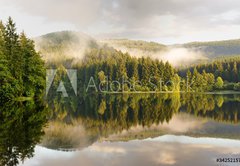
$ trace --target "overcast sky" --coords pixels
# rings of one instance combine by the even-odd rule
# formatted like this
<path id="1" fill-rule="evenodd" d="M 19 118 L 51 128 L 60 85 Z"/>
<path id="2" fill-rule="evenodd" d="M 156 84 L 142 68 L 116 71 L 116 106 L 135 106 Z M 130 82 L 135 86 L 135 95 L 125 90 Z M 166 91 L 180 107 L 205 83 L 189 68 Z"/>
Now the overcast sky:
<path id="1" fill-rule="evenodd" d="M 31 37 L 39 36 L 46 33 L 63 30 L 74 30 L 84 32 L 96 38 L 124 38 L 146 40 L 151 41 L 155 41 L 166 44 L 181 43 L 193 41 L 218 40 L 240 38 L 240 0 L 0 0 L 0 18 L 5 22 L 8 16 L 12 16 L 17 25 L 19 31 L 23 30 Z"/>

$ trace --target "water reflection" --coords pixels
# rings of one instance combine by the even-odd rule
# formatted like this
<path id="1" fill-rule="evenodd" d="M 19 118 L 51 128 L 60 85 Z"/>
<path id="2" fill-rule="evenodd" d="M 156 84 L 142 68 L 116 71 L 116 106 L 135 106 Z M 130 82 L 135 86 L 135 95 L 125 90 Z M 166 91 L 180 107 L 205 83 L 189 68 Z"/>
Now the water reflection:
<path id="1" fill-rule="evenodd" d="M 153 139 L 141 140 L 137 140 L 126 142 L 103 142 L 95 143 L 91 146 L 81 151 L 71 152 L 55 151 L 40 147 L 36 148 L 37 154 L 35 160 L 30 160 L 25 163 L 25 166 L 31 166 L 33 165 L 38 166 L 42 165 L 47 166 L 66 166 L 64 165 L 72 166 L 81 165 L 94 166 L 103 165 L 109 166 L 113 165 L 116 166 L 129 165 L 144 166 L 148 165 L 153 166 L 167 166 L 171 165 L 182 166 L 198 166 L 207 165 L 205 166 L 217 165 L 216 159 L 220 157 L 228 157 L 233 156 L 233 152 L 239 152 L 240 145 L 240 141 L 210 138 L 204 138 L 198 139 L 198 138 L 174 136 L 168 135 L 170 136 L 163 136 Z M 231 163 L 231 166 L 237 166 L 237 163 Z"/>
<path id="2" fill-rule="evenodd" d="M 47 106 L 40 102 L 29 101 L 14 103 L 9 103 L 0 108 L 0 165 L 16 165 L 21 161 L 33 157 L 23 165 L 76 165 L 77 162 L 87 165 L 193 165 L 196 159 L 206 160 L 206 165 L 213 165 L 214 160 L 214 156 L 226 153 L 237 152 L 236 147 L 225 147 L 225 152 L 221 146 L 230 144 L 239 145 L 240 133 L 239 117 L 240 95 L 186 94 L 124 94 L 98 95 L 83 95 L 77 98 L 63 98 L 58 96 L 48 101 Z M 171 135 L 172 142 L 166 142 L 166 136 Z M 211 144 L 211 140 L 220 144 Z M 34 149 L 37 144 L 36 153 L 34 153 Z M 205 142 L 199 142 L 202 138 Z M 185 142 L 178 142 L 183 139 Z M 186 161 L 193 162 L 187 164 Z M 224 138 L 220 140 L 215 138 Z M 180 150 L 182 154 L 178 154 Z M 187 160 L 191 157 L 191 161 Z"/>
<path id="3" fill-rule="evenodd" d="M 201 94 L 197 95 L 189 94 L 182 95 L 176 94 L 125 94 L 123 95 L 97 95 L 83 96 L 78 99 L 78 105 L 74 108 L 71 103 L 66 102 L 56 102 L 56 99 L 49 103 L 52 113 L 50 117 L 49 127 L 45 129 L 46 134 L 44 137 L 41 145 L 52 149 L 65 150 L 72 150 L 85 148 L 97 141 L 127 141 L 137 139 L 142 139 L 152 137 L 157 137 L 166 134 L 188 135 L 197 137 L 201 136 L 239 139 L 240 128 L 238 124 L 239 115 L 240 95 L 221 95 Z"/>
<path id="4" fill-rule="evenodd" d="M 33 157 L 34 153 L 35 144 L 39 143 L 41 137 L 44 133 L 42 128 L 47 121 L 46 117 L 46 111 L 44 111 L 44 106 L 38 102 L 37 104 L 32 101 L 26 101 L 28 102 L 23 102 L 7 103 L 6 102 L 4 106 L 0 107 L 0 165 L 7 165 L 12 166 L 16 165 L 20 162 L 23 162 L 25 159 Z"/>

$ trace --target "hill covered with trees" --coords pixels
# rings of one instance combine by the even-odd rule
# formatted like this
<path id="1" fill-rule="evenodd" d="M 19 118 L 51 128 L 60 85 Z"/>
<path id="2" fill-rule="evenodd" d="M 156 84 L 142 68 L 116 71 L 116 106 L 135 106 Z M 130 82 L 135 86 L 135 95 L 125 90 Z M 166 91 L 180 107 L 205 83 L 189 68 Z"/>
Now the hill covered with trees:
<path id="1" fill-rule="evenodd" d="M 149 51 L 154 52 L 163 51 L 167 49 L 167 46 L 156 42 L 150 42 L 139 40 L 120 39 L 119 39 L 107 39 L 109 40 L 105 40 L 99 41 L 102 43 L 110 45 L 108 46 L 117 47 L 125 47 L 127 49 L 136 49 L 144 51 Z"/>
<path id="2" fill-rule="evenodd" d="M 182 46 L 187 48 L 190 49 L 203 52 L 206 56 L 207 57 L 211 59 L 214 58 L 218 57 L 240 55 L 240 39 L 237 39 L 233 40 L 216 41 L 206 42 L 195 42 L 184 44 Z"/>
<path id="3" fill-rule="evenodd" d="M 105 90 L 114 92 L 117 88 L 120 91 L 182 91 L 186 91 L 190 90 L 199 92 L 210 91 L 223 88 L 224 81 L 233 82 L 238 82 L 238 80 L 230 79 L 223 76 L 224 75 L 219 73 L 223 69 L 218 69 L 219 65 L 219 62 L 211 62 L 212 66 L 208 61 L 209 66 L 199 64 L 196 68 L 192 67 L 185 69 L 176 69 L 168 62 L 161 61 L 159 58 L 151 58 L 147 56 L 133 56 L 127 52 L 125 53 L 107 45 L 109 44 L 99 42 L 87 36 L 82 36 L 74 32 L 64 31 L 65 32 L 60 32 L 48 34 L 39 38 L 41 44 L 37 46 L 40 52 L 45 52 L 45 57 L 51 56 L 53 52 L 57 58 L 57 60 L 48 61 L 48 58 L 46 58 L 47 67 L 59 68 L 62 72 L 58 73 L 66 74 L 66 68 L 72 68 L 77 69 L 78 75 L 78 83 L 80 88 L 79 92 L 86 90 L 90 80 L 93 79 L 97 85 L 102 84 L 98 86 Z M 123 40 L 107 40 L 116 44 L 135 49 L 155 51 L 167 49 L 167 46 L 155 43 L 139 41 Z M 230 75 L 234 67 L 231 60 L 227 60 L 223 66 L 227 66 L 231 67 L 225 72 L 225 75 Z M 119 86 L 115 84 L 111 87 L 108 83 L 113 81 L 125 82 Z M 128 85 L 137 82 L 142 84 L 138 84 L 133 88 Z M 68 51 L 70 47 L 73 52 L 76 51 L 75 56 L 71 56 L 71 52 Z M 187 89 L 186 84 L 191 85 L 191 89 Z M 61 59 L 61 55 L 68 57 Z M 86 47 L 81 47 L 81 42 Z M 238 71 L 238 66 L 234 69 L 234 70 Z M 159 81 L 163 82 L 160 86 Z M 55 90 L 58 88 L 56 84 Z M 61 76 L 58 77 L 60 80 Z"/>
<path id="4" fill-rule="evenodd" d="M 63 61 L 67 61 L 73 59 L 81 60 L 84 56 L 85 52 L 86 51 L 93 48 L 98 48 L 98 45 L 96 40 L 87 35 L 86 34 L 72 31 L 60 31 L 62 32 L 57 32 L 51 33 L 35 38 L 34 39 L 36 45 L 36 49 L 40 52 L 44 61 L 49 64 L 51 63 L 55 63 L 59 62 L 60 63 Z"/>
<path id="5" fill-rule="evenodd" d="M 15 24 L 10 17 L 6 24 L 0 23 L 0 78 L 1 84 L 0 95 L 2 99 L 9 99 L 19 97 L 30 97 L 37 96 L 43 92 L 45 84 L 45 79 L 44 60 L 46 68 L 52 68 L 59 69 L 58 75 L 55 79 L 59 82 L 62 77 L 61 74 L 66 76 L 66 69 L 71 68 L 77 70 L 79 93 L 86 89 L 91 79 L 95 80 L 99 88 L 113 92 L 117 89 L 120 91 L 173 91 L 188 91 L 186 85 L 191 84 L 191 89 L 198 92 L 211 91 L 224 88 L 238 90 L 240 86 L 238 83 L 240 79 L 239 73 L 240 63 L 239 57 L 220 59 L 210 63 L 200 64 L 196 66 L 185 69 L 175 69 L 169 62 L 165 62 L 157 58 L 141 56 L 133 56 L 127 52 L 125 53 L 114 48 L 104 43 L 99 42 L 87 35 L 75 32 L 67 31 L 52 33 L 36 38 L 35 37 L 36 47 L 40 54 L 35 49 L 34 42 L 26 37 L 25 33 L 17 34 Z M 167 49 L 167 46 L 153 42 L 133 41 L 132 40 L 108 40 L 115 44 L 119 44 L 128 48 L 156 52 Z M 231 45 L 237 47 L 238 40 L 231 43 L 226 42 L 205 43 L 205 45 L 222 47 Z M 184 45 L 187 47 L 198 47 L 198 44 L 194 43 Z M 108 85 L 108 82 L 113 82 L 117 81 L 123 84 Z M 58 88 L 56 83 L 52 88 Z M 134 83 L 135 87 L 131 87 Z"/>

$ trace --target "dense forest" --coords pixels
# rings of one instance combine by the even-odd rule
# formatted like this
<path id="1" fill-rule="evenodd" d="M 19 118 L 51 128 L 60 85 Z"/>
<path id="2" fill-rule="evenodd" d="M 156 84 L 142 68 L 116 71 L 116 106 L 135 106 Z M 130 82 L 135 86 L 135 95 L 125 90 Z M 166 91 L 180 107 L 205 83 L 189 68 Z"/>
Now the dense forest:
<path id="1" fill-rule="evenodd" d="M 106 47 L 98 50 L 93 50 L 86 55 L 81 66 L 78 67 L 79 79 L 84 81 L 84 85 L 88 85 L 90 77 L 94 77 L 94 80 L 98 80 L 98 85 L 102 81 L 103 85 L 106 78 L 107 78 L 109 82 L 114 81 L 118 81 L 121 83 L 121 87 L 109 87 L 105 86 L 105 90 L 109 89 L 109 90 L 113 91 L 117 88 L 120 88 L 120 90 L 131 91 L 137 90 L 138 91 L 152 91 L 157 90 L 158 81 L 162 80 L 163 81 L 174 80 L 178 81 L 179 78 L 174 69 L 168 62 L 165 63 L 161 61 L 157 60 L 153 60 L 149 58 L 136 58 L 132 57 L 127 53 L 125 54 L 119 51 L 114 50 L 114 49 Z M 130 87 L 129 83 L 130 84 L 134 85 L 134 83 L 138 82 L 135 87 Z M 171 87 L 175 88 L 176 91 L 176 87 Z"/>
<path id="2" fill-rule="evenodd" d="M 90 80 L 92 77 L 97 88 L 90 88 L 94 91 L 99 91 L 99 89 L 112 92 L 119 91 L 167 91 L 192 91 L 199 92 L 219 90 L 224 89 L 237 90 L 237 86 L 236 83 L 232 83 L 235 88 L 229 86 L 228 82 L 239 82 L 237 80 L 226 78 L 223 74 L 219 74 L 218 69 L 216 64 L 219 64 L 220 60 L 213 59 L 211 63 L 204 64 L 184 69 L 178 69 L 173 67 L 170 63 L 166 62 L 146 56 L 142 57 L 134 56 L 128 53 L 124 53 L 115 49 L 109 45 L 100 45 L 91 38 L 84 35 L 80 38 L 88 38 L 86 42 L 88 46 L 83 56 L 77 58 L 69 56 L 67 59 L 59 53 L 56 61 L 47 61 L 47 66 L 51 68 L 58 68 L 62 74 L 66 73 L 66 68 L 73 68 L 77 70 L 78 76 L 79 93 L 87 89 Z M 40 48 L 41 52 L 45 52 L 45 54 L 51 57 L 55 50 L 71 50 L 71 52 L 75 52 L 74 48 L 82 41 L 77 36 L 75 32 L 64 31 L 45 35 L 42 37 L 40 45 L 45 45 Z M 138 41 L 134 41 L 122 39 L 123 40 L 109 40 L 105 43 L 109 42 L 114 44 L 118 44 L 125 47 L 134 49 L 138 47 L 142 50 L 148 50 L 157 51 L 167 47 L 160 44 Z M 221 60 L 221 64 L 225 61 L 225 65 L 229 65 L 228 74 L 225 70 L 225 75 L 231 77 L 234 66 L 231 62 L 236 60 L 233 57 L 233 60 L 227 59 L 229 60 Z M 124 82 L 120 86 L 116 84 L 111 87 L 111 82 L 115 81 Z M 136 82 L 141 84 L 130 87 Z M 50 43 L 49 47 L 43 43 Z M 238 67 L 233 70 L 238 71 Z M 211 70 L 208 66 L 212 66 Z M 56 77 L 61 79 L 61 76 Z M 199 68 L 201 65 L 201 71 Z M 57 90 L 57 84 L 55 88 Z M 66 53 L 68 56 L 69 52 Z"/>
<path id="3" fill-rule="evenodd" d="M 220 58 L 215 60 L 209 63 L 204 64 L 200 64 L 186 69 L 183 69 L 179 71 L 179 75 L 183 77 L 187 76 L 188 74 L 195 73 L 200 73 L 203 75 L 207 72 L 212 74 L 216 78 L 220 79 L 225 82 L 224 85 L 220 86 L 219 89 L 236 90 L 240 90 L 240 83 L 239 85 L 240 79 L 240 57 L 238 56 L 234 56 L 236 57 Z"/>
<path id="4" fill-rule="evenodd" d="M 10 17 L 5 25 L 0 21 L 0 84 L 0 101 L 4 101 L 13 99 L 19 97 L 36 97 L 40 95 L 44 91 L 45 83 L 45 76 L 44 63 L 41 58 L 39 54 L 35 51 L 35 47 L 33 41 L 27 38 L 24 32 L 20 34 L 17 34 L 15 24 Z"/>
<path id="5" fill-rule="evenodd" d="M 72 61 L 66 61 L 62 64 L 50 64 L 59 68 L 58 77 L 53 81 L 59 83 L 61 79 L 59 78 L 64 78 L 61 74 L 66 75 L 66 69 L 68 65 L 77 70 L 78 76 L 79 94 L 84 91 L 107 92 L 151 92 L 199 92 L 219 90 L 224 86 L 224 81 L 221 76 L 210 70 L 208 71 L 201 71 L 196 69 L 192 70 L 178 70 L 172 67 L 170 63 L 161 61 L 156 59 L 155 60 L 148 57 L 144 57 L 140 58 L 132 57 L 127 53 L 123 53 L 112 48 L 107 46 L 95 49 L 92 49 L 86 53 L 86 56 L 78 62 Z M 52 88 L 56 91 L 58 83 Z M 90 89 L 87 87 L 91 84 L 92 85 Z M 116 83 L 117 80 L 120 84 Z"/>
<path id="6" fill-rule="evenodd" d="M 148 57 L 138 57 L 132 56 L 128 53 L 124 53 L 113 48 L 105 44 L 101 45 L 91 38 L 85 35 L 79 35 L 75 32 L 61 32 L 56 35 L 52 34 L 44 35 L 42 38 L 36 39 L 39 48 L 43 57 L 35 50 L 35 46 L 33 40 L 28 39 L 24 33 L 17 34 L 15 24 L 10 17 L 5 25 L 0 21 L 0 79 L 1 83 L 0 92 L 1 101 L 7 100 L 19 97 L 35 97 L 43 94 L 45 86 L 45 67 L 49 69 L 57 69 L 57 75 L 51 88 L 50 92 L 56 92 L 60 81 L 64 78 L 67 89 L 71 91 L 71 86 L 69 78 L 67 76 L 67 69 L 76 69 L 77 73 L 78 94 L 85 92 L 129 92 L 163 92 L 202 92 L 226 89 L 231 90 L 240 90 L 240 82 L 240 58 L 236 57 L 217 60 L 185 69 L 176 69 L 170 63 Z M 139 41 L 135 42 L 126 40 L 118 40 L 114 42 L 122 43 L 130 48 L 140 47 L 140 49 L 153 50 L 163 49 L 167 47 L 156 43 L 151 43 Z M 77 55 L 71 56 L 70 54 L 74 52 L 71 47 L 73 47 L 78 50 L 85 48 L 85 50 L 77 52 Z"/>

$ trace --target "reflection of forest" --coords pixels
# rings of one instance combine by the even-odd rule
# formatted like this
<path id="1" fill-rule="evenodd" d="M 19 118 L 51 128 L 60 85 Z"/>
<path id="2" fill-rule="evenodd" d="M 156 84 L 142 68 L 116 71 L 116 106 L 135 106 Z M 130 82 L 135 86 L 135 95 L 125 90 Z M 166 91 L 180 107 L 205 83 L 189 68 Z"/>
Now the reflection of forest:
<path id="1" fill-rule="evenodd" d="M 39 143 L 40 139 L 43 134 L 42 128 L 46 122 L 46 116 L 48 112 L 49 123 L 45 130 L 45 134 L 41 142 L 43 146 L 54 149 L 66 149 L 83 148 L 90 145 L 98 140 L 126 140 L 160 136 L 169 132 L 158 128 L 159 125 L 165 125 L 170 122 L 176 120 L 174 115 L 191 115 L 196 117 L 195 122 L 199 116 L 205 119 L 233 124 L 238 123 L 239 115 L 239 107 L 240 95 L 200 95 L 187 94 L 183 95 L 175 94 L 123 94 L 121 95 L 100 95 L 82 96 L 74 100 L 66 98 L 56 98 L 55 100 L 49 101 L 48 106 L 49 111 L 45 110 L 41 102 L 35 103 L 31 101 L 7 104 L 0 108 L 0 157 L 0 165 L 15 165 L 21 160 L 32 157 L 35 145 Z M 227 134 L 226 137 L 229 137 L 229 132 L 234 133 L 240 129 L 232 127 L 230 128 L 220 126 L 219 131 L 209 129 L 208 133 L 218 136 L 222 136 L 222 134 Z M 173 128 L 183 127 L 171 124 Z M 186 133 L 190 135 L 198 135 L 199 133 Z M 187 120 L 185 116 L 177 120 Z M 198 126 L 202 125 L 201 119 L 197 125 Z M 239 138 L 235 133 L 234 137 Z M 125 130 L 125 136 L 123 133 Z"/>
<path id="2" fill-rule="evenodd" d="M 13 166 L 18 164 L 19 161 L 23 161 L 27 158 L 33 157 L 34 149 L 36 144 L 40 142 L 40 138 L 44 133 L 42 129 L 44 125 L 47 121 L 47 115 L 43 105 L 39 101 L 36 105 L 33 101 L 28 101 L 21 103 L 9 103 L 5 105 L 0 107 L 0 165 L 9 165 Z"/>
<path id="3" fill-rule="evenodd" d="M 240 114 L 239 115 L 240 109 L 239 111 L 240 105 L 240 95 L 207 95 L 201 94 L 203 95 L 184 95 L 182 98 L 182 106 L 183 110 L 185 110 L 190 113 L 194 113 L 195 115 L 203 117 L 207 117 L 215 120 L 216 121 L 234 123 L 238 123 L 238 121 Z"/>
<path id="4" fill-rule="evenodd" d="M 85 125 L 94 124 L 106 126 L 110 122 L 117 123 L 115 127 L 111 126 L 116 130 L 119 125 L 119 129 L 124 128 L 126 129 L 133 125 L 149 126 L 153 124 L 157 124 L 169 121 L 174 113 L 181 111 L 193 114 L 199 116 L 211 118 L 217 121 L 224 121 L 233 123 L 237 123 L 239 117 L 238 113 L 240 104 L 240 95 L 234 95 L 190 94 L 184 94 L 180 96 L 177 92 L 176 94 L 144 94 L 100 95 L 92 95 L 81 97 L 77 99 L 77 105 L 66 101 L 57 102 L 57 99 L 48 103 L 52 113 L 50 119 L 53 120 L 60 120 L 63 122 L 70 123 L 78 118 L 87 123 Z"/>
<path id="5" fill-rule="evenodd" d="M 125 130 L 138 126 L 147 127 L 164 123 L 168 123 L 172 119 L 173 115 L 179 112 L 185 112 L 197 117 L 201 117 L 214 120 L 215 121 L 231 123 L 237 123 L 239 116 L 238 112 L 240 96 L 236 95 L 225 95 L 187 94 L 181 95 L 177 94 L 133 94 L 111 95 L 97 95 L 83 96 L 77 99 L 78 103 L 77 106 L 71 99 L 71 103 L 64 99 L 60 104 L 57 100 L 49 102 L 49 108 L 51 108 L 50 124 L 51 128 L 46 128 L 47 135 L 43 141 L 43 145 L 54 149 L 58 147 L 65 148 L 84 147 L 94 142 L 100 138 L 105 138 L 113 134 L 120 133 Z M 143 138 L 161 135 L 161 131 L 145 131 L 139 135 Z M 80 144 L 78 141 L 82 140 Z"/>

